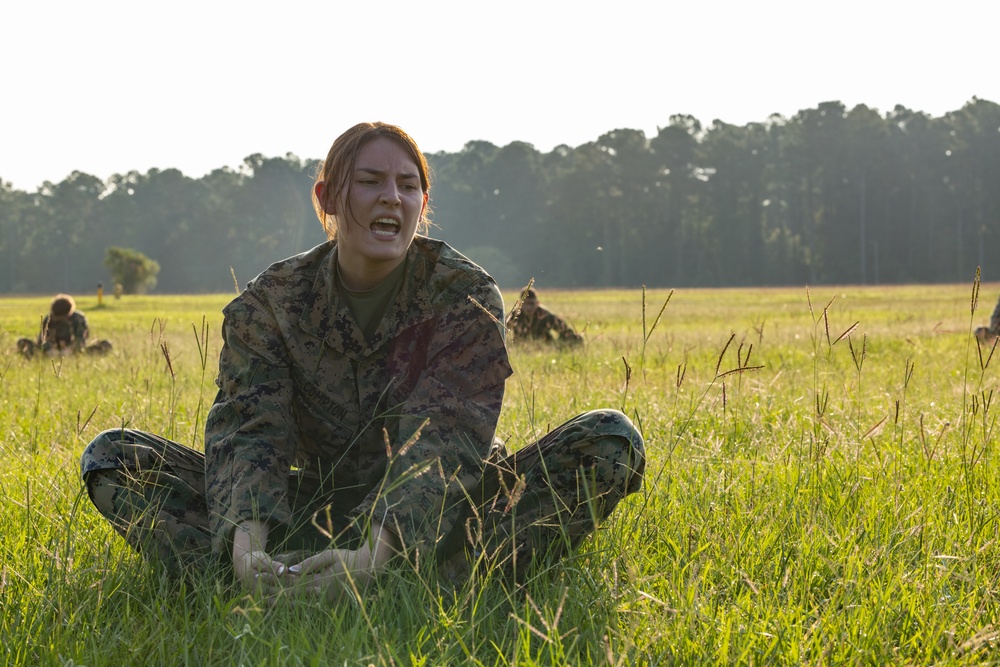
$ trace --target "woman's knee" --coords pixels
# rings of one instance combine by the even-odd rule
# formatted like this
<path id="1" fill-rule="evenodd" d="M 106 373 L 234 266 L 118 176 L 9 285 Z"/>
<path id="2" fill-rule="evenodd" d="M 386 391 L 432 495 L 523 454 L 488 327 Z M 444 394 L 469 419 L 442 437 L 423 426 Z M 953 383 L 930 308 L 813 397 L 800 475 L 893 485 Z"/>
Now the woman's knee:
<path id="1" fill-rule="evenodd" d="M 645 445 L 641 434 L 626 415 L 620 411 L 612 409 L 593 410 L 583 416 L 592 424 L 591 428 L 594 435 L 593 445 L 599 450 L 598 456 L 604 465 L 605 481 L 625 495 L 639 491 L 642 485 L 645 466 Z"/>
<path id="2" fill-rule="evenodd" d="M 590 432 L 594 437 L 605 437 L 609 436 L 621 439 L 622 448 L 631 452 L 630 456 L 634 455 L 643 457 L 645 450 L 643 437 L 630 420 L 623 412 L 615 409 L 597 409 L 580 415 L 577 419 L 584 423 L 584 428 Z"/>
<path id="3" fill-rule="evenodd" d="M 92 471 L 122 468 L 123 452 L 122 443 L 128 441 L 129 429 L 107 429 L 99 434 L 86 446 L 81 457 L 81 474 L 85 479 Z"/>

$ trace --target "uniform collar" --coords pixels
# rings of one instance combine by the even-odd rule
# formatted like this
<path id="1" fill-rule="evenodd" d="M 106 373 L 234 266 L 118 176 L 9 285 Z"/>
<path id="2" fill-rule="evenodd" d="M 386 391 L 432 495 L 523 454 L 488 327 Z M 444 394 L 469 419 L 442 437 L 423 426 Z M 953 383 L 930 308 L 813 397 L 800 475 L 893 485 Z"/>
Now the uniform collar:
<path id="1" fill-rule="evenodd" d="M 304 301 L 299 327 L 308 334 L 323 339 L 333 349 L 354 358 L 367 357 L 389 342 L 400 332 L 433 317 L 430 284 L 439 251 L 437 246 L 421 237 L 416 237 L 408 250 L 402 285 L 395 301 L 389 308 L 370 342 L 366 339 L 341 293 L 342 288 L 336 271 L 339 248 L 335 242 L 331 243 L 331 250 L 321 264 L 314 280 L 311 292 Z"/>

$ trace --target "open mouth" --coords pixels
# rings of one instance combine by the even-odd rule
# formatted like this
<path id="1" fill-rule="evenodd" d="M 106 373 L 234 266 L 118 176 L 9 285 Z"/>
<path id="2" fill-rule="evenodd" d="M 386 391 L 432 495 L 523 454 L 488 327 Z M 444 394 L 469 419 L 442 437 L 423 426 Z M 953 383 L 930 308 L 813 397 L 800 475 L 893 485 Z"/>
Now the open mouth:
<path id="1" fill-rule="evenodd" d="M 370 225 L 370 229 L 375 236 L 382 237 L 391 237 L 398 234 L 400 230 L 400 223 L 392 218 L 378 218 Z"/>

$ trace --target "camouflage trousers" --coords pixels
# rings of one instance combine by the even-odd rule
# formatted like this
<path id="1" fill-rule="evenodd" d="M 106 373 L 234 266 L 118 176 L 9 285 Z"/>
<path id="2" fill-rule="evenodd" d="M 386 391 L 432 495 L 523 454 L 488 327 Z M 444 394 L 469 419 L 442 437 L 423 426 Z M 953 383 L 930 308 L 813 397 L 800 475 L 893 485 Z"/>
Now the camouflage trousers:
<path id="1" fill-rule="evenodd" d="M 496 564 L 506 575 L 520 580 L 539 561 L 550 562 L 569 553 L 613 511 L 622 498 L 641 489 L 645 464 L 644 440 L 625 415 L 615 410 L 594 410 L 571 419 L 537 441 L 509 455 L 501 443 L 496 442 L 479 483 L 471 492 L 454 529 L 439 542 L 436 553 L 442 570 L 451 580 L 467 576 L 475 565 Z M 134 549 L 148 558 L 161 561 L 172 574 L 213 560 L 205 487 L 204 454 L 153 434 L 127 429 L 102 431 L 87 447 L 81 461 L 82 476 L 92 503 Z M 349 508 L 331 508 L 334 522 L 346 526 Z M 290 495 L 295 495 L 294 483 L 290 477 Z"/>
<path id="2" fill-rule="evenodd" d="M 23 356 L 30 359 L 36 354 L 59 354 L 78 351 L 93 355 L 102 355 L 107 354 L 112 351 L 113 346 L 109 341 L 100 339 L 77 350 L 69 346 L 61 348 L 49 342 L 39 343 L 31 338 L 21 338 L 16 343 L 18 352 Z"/>

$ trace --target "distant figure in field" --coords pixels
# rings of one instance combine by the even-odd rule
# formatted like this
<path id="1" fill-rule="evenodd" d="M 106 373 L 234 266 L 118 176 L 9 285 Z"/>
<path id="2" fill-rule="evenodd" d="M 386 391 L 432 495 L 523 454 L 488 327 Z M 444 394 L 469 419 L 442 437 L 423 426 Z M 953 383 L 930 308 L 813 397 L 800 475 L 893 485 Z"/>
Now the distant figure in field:
<path id="1" fill-rule="evenodd" d="M 506 319 L 506 326 L 509 334 L 513 340 L 534 340 L 574 346 L 582 344 L 583 339 L 569 324 L 542 305 L 534 289 L 528 288 L 523 292 L 520 307 L 515 306 Z"/>
<path id="2" fill-rule="evenodd" d="M 999 300 L 991 316 L 989 326 L 987 327 L 978 327 L 975 331 L 975 335 L 981 344 L 992 346 L 997 338 L 1000 337 L 1000 302 Z"/>
<path id="3" fill-rule="evenodd" d="M 73 297 L 66 294 L 59 294 L 53 299 L 49 312 L 43 318 L 39 335 L 36 339 L 22 338 L 17 341 L 17 349 L 24 357 L 31 358 L 37 352 L 50 355 L 84 352 L 90 354 L 105 354 L 112 349 L 110 342 L 102 339 L 88 345 L 89 331 L 86 315 L 77 309 Z"/>

